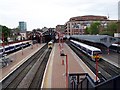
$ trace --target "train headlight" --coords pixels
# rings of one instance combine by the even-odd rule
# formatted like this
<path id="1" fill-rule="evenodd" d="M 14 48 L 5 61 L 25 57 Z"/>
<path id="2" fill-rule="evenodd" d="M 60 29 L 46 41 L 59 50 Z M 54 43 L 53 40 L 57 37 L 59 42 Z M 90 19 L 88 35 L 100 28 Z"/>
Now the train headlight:
<path id="1" fill-rule="evenodd" d="M 97 55 L 96 54 L 95 59 L 99 59 L 100 57 L 101 56 Z"/>

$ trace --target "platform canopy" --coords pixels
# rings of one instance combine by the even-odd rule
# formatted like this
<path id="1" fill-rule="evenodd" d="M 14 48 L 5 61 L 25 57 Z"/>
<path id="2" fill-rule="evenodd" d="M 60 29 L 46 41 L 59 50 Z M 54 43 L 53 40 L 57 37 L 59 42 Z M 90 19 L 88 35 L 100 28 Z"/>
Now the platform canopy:
<path id="1" fill-rule="evenodd" d="M 83 40 L 95 43 L 99 43 L 103 44 L 107 47 L 111 46 L 112 44 L 118 42 L 118 39 L 114 37 L 106 35 L 72 35 L 69 37 L 74 38 L 79 40 Z"/>

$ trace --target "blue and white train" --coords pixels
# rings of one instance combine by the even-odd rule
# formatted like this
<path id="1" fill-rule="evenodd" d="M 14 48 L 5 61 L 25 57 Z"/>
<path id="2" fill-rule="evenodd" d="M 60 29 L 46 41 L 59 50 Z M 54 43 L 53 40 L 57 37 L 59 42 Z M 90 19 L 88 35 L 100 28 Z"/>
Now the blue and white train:
<path id="1" fill-rule="evenodd" d="M 11 52 L 13 52 L 26 47 L 31 45 L 31 41 L 29 40 L 30 41 L 25 41 L 21 42 L 8 45 L 4 46 L 5 47 L 0 46 L 0 68 L 6 66 L 4 65 L 8 65 L 7 64 L 4 59 L 4 58 L 6 55 L 7 54 Z"/>
<path id="2" fill-rule="evenodd" d="M 11 52 L 14 51 L 18 50 L 19 49 L 24 48 L 31 45 L 30 41 L 31 43 L 30 39 L 29 41 L 25 41 L 21 42 L 8 45 L 7 45 L 3 47 L 1 45 L 0 50 L 0 54 L 1 56 L 4 52 L 6 54 Z"/>
<path id="3" fill-rule="evenodd" d="M 98 58 L 98 61 L 101 57 L 101 53 L 102 54 L 100 49 L 96 48 L 97 47 L 90 46 L 86 44 L 84 44 L 80 42 L 74 40 L 70 40 L 70 41 L 72 44 L 73 45 L 78 48 L 78 49 L 86 54 L 94 61 L 95 61 L 95 58 Z"/>

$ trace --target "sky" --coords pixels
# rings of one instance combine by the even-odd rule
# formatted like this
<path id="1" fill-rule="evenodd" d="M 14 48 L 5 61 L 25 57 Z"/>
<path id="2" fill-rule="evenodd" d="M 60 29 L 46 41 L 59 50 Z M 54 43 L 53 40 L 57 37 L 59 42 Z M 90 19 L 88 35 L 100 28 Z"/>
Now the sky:
<path id="1" fill-rule="evenodd" d="M 120 0 L 0 0 L 0 25 L 4 25 L 10 28 L 15 28 L 19 25 L 19 21 L 23 21 L 27 22 L 27 29 L 28 31 L 32 31 L 33 29 L 46 27 L 50 28 L 55 28 L 57 24 L 63 25 L 72 17 L 78 16 L 89 15 L 99 15 L 108 16 L 109 14 L 109 19 L 112 19 L 117 20 L 118 18 L 118 1 Z"/>

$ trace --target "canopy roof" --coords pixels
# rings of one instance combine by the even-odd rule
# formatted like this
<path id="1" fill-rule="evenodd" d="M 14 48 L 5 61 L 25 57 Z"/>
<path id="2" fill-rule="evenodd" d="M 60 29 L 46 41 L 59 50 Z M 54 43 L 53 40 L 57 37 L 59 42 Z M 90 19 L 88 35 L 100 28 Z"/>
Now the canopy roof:
<path id="1" fill-rule="evenodd" d="M 112 45 L 114 43 L 118 42 L 118 39 L 114 37 L 106 35 L 71 35 L 70 37 L 81 40 L 84 40 L 96 43 L 101 43 L 108 47 Z"/>

